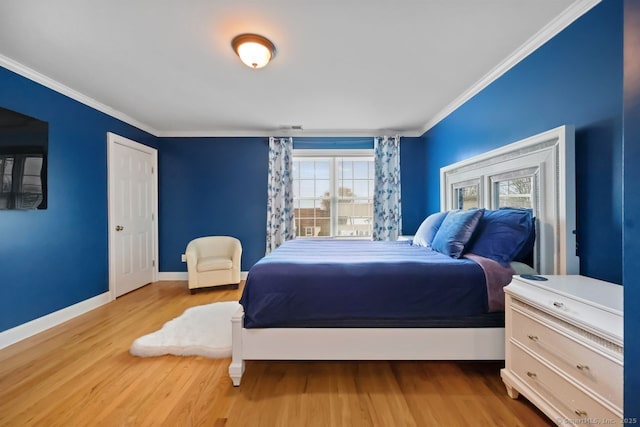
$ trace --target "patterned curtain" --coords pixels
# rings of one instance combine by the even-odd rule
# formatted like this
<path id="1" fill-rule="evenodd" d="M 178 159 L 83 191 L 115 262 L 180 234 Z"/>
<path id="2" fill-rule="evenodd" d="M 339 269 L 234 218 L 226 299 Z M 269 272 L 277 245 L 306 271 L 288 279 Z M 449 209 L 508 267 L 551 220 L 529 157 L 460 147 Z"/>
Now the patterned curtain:
<path id="1" fill-rule="evenodd" d="M 401 192 L 400 169 L 400 136 L 386 137 L 374 139 L 375 185 L 373 215 L 373 240 L 396 240 L 401 234 Z"/>
<path id="2" fill-rule="evenodd" d="M 293 143 L 292 138 L 278 138 L 270 137 L 269 142 L 268 192 L 267 213 L 267 223 L 266 254 L 270 253 L 287 240 L 293 239 L 295 235 L 293 200 L 293 186 L 292 165 Z"/>

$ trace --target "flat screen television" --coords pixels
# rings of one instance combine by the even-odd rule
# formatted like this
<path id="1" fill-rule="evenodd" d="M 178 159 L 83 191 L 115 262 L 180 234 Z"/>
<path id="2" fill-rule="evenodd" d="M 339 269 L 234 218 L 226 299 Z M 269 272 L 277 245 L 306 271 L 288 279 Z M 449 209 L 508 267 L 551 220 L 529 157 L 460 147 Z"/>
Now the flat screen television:
<path id="1" fill-rule="evenodd" d="M 26 115 L 0 107 L 0 210 L 15 209 L 47 209 L 47 162 L 48 140 L 48 123 Z"/>

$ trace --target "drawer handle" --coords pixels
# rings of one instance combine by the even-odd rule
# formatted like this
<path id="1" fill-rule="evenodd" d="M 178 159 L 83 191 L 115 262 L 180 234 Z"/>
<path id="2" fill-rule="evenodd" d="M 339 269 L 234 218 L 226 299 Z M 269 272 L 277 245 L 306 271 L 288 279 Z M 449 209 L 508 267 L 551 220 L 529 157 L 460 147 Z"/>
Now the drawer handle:
<path id="1" fill-rule="evenodd" d="M 533 372 L 528 371 L 527 374 L 527 376 L 533 379 L 537 378 L 537 374 Z"/>
<path id="2" fill-rule="evenodd" d="M 534 335 L 527 335 L 531 341 L 538 342 L 538 337 Z"/>
<path id="3" fill-rule="evenodd" d="M 564 304 L 561 302 L 553 302 L 553 305 L 558 308 L 560 308 L 564 307 Z"/>
<path id="4" fill-rule="evenodd" d="M 578 416 L 581 417 L 585 417 L 587 416 L 587 412 L 583 410 L 577 409 L 573 412 Z"/>
<path id="5" fill-rule="evenodd" d="M 587 365 L 580 364 L 576 365 L 576 368 L 582 371 L 587 370 L 589 370 L 589 366 Z"/>

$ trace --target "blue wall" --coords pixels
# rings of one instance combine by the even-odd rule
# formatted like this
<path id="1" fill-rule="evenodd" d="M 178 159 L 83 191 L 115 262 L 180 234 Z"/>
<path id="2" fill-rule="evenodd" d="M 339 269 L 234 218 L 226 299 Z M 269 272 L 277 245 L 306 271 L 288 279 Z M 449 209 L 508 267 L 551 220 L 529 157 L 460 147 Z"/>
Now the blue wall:
<path id="1" fill-rule="evenodd" d="M 401 160 L 400 158 L 401 176 L 402 225 L 402 233 L 406 235 L 413 235 L 427 215 L 425 213 L 424 207 L 426 199 L 426 187 L 424 179 L 425 161 L 425 145 L 422 138 L 402 137 L 400 146 Z"/>
<path id="2" fill-rule="evenodd" d="M 622 284 L 622 46 L 623 10 L 621 0 L 605 0 L 455 111 L 423 136 L 426 146 L 426 213 L 439 211 L 439 169 L 444 166 L 561 125 L 570 124 L 576 126 L 577 235 L 582 274 Z"/>
<path id="3" fill-rule="evenodd" d="M 623 274 L 625 306 L 625 371 L 624 384 L 625 416 L 640 419 L 640 342 L 636 331 L 640 331 L 640 312 L 637 306 L 640 296 L 640 198 L 638 188 L 640 181 L 640 168 L 638 164 L 640 156 L 640 4 L 637 0 L 625 0 L 624 47 L 625 68 L 624 75 L 624 226 L 623 232 L 624 240 L 624 255 Z"/>
<path id="4" fill-rule="evenodd" d="M 180 256 L 184 251 L 188 242 L 194 238 L 206 235 L 231 235 L 240 239 L 243 245 L 242 270 L 247 271 L 264 255 L 266 242 L 266 222 L 268 150 L 267 138 L 161 138 L 159 144 L 159 214 L 160 272 L 186 271 L 186 264 L 180 261 Z M 402 138 L 401 151 L 403 218 L 403 231 L 413 233 L 424 218 L 423 212 L 424 198 L 424 145 L 420 138 Z M 347 148 L 352 149 L 365 149 L 373 147 L 372 139 L 352 138 L 294 138 L 294 148 L 299 149 Z"/>
<path id="5" fill-rule="evenodd" d="M 106 133 L 110 131 L 153 146 L 156 140 L 153 136 L 0 67 L 0 106 L 49 122 L 48 195 L 48 209 L 35 211 L 0 211 L 0 332 L 108 291 L 107 224 L 107 188 Z"/>
<path id="6" fill-rule="evenodd" d="M 266 221 L 268 158 L 268 138 L 162 138 L 159 143 L 159 233 L 160 271 L 186 271 L 186 264 L 181 262 L 180 257 L 189 241 L 197 237 L 209 235 L 229 235 L 239 238 L 243 245 L 242 270 L 246 271 L 265 254 L 266 240 Z"/>

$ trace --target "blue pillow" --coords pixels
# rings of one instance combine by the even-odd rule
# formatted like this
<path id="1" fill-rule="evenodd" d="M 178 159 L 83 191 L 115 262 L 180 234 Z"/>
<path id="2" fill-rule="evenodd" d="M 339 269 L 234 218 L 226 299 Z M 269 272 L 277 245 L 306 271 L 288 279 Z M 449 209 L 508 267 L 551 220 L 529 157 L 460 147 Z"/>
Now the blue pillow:
<path id="1" fill-rule="evenodd" d="M 431 245 L 434 250 L 454 258 L 459 258 L 462 254 L 466 244 L 468 243 L 472 236 L 485 209 L 471 209 L 469 210 L 461 210 L 449 212 L 437 232 L 433 240 Z"/>
<path id="2" fill-rule="evenodd" d="M 535 232 L 533 228 L 533 220 L 531 211 L 526 209 L 507 208 L 496 210 L 486 210 L 478 225 L 474 239 L 467 248 L 468 252 L 491 259 L 505 265 L 516 259 L 523 252 L 530 253 L 535 241 Z M 529 245 L 528 252 L 524 246 Z M 533 240 L 531 237 L 533 232 Z"/>
<path id="3" fill-rule="evenodd" d="M 412 244 L 425 247 L 430 247 L 435 235 L 449 212 L 445 211 L 444 212 L 440 212 L 429 215 L 422 223 L 416 232 Z"/>
<path id="4" fill-rule="evenodd" d="M 535 244 L 536 238 L 536 220 L 532 213 L 531 220 L 531 230 L 527 241 L 519 252 L 512 261 L 522 262 L 532 266 L 533 260 L 533 252 Z"/>

